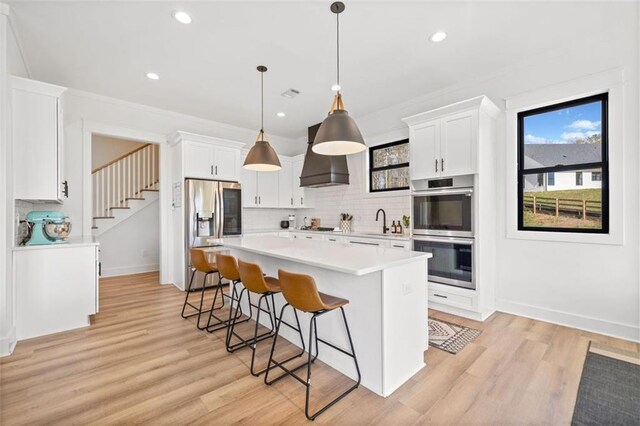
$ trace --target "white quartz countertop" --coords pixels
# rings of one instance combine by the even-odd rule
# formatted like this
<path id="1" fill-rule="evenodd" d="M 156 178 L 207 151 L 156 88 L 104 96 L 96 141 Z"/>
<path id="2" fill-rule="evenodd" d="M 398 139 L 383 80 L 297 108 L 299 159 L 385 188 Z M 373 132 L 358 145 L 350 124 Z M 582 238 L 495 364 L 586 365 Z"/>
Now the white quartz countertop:
<path id="1" fill-rule="evenodd" d="M 88 246 L 94 246 L 99 245 L 99 243 L 94 236 L 78 236 L 76 237 L 69 237 L 66 243 L 62 243 L 46 245 L 15 246 L 13 249 L 15 251 L 32 250 L 53 249 L 60 249 L 73 247 Z"/>
<path id="2" fill-rule="evenodd" d="M 301 233 L 319 235 L 329 235 L 349 238 L 350 237 L 357 237 L 368 238 L 385 239 L 399 241 L 410 241 L 410 235 L 400 234 L 394 234 L 390 233 L 384 234 L 382 232 L 378 233 L 368 232 L 352 232 L 330 231 L 323 231 L 305 230 L 290 228 L 287 229 L 275 228 L 274 229 L 252 230 L 243 232 L 243 234 L 248 235 L 260 233 L 282 232 Z"/>
<path id="3" fill-rule="evenodd" d="M 240 237 L 230 238 L 225 238 L 224 243 L 225 247 L 245 251 L 331 270 L 356 275 L 364 275 L 415 261 L 432 257 L 429 253 L 412 252 L 383 247 L 365 246 L 319 241 L 314 241 L 265 236 L 244 238 Z"/>

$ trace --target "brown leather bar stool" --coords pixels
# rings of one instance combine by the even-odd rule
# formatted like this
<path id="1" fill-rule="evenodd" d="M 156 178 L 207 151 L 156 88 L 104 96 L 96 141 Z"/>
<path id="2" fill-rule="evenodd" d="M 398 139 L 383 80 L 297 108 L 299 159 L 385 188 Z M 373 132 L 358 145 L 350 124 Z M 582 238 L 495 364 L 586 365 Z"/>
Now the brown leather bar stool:
<path id="1" fill-rule="evenodd" d="M 359 386 L 361 380 L 361 376 L 349 328 L 344 310 L 344 306 L 348 304 L 348 300 L 320 293 L 317 288 L 314 278 L 308 275 L 292 273 L 280 269 L 278 272 L 280 285 L 283 295 L 287 302 L 281 309 L 280 319 L 288 306 L 292 307 L 294 311 L 299 310 L 312 314 L 309 324 L 309 355 L 306 363 L 291 369 L 286 368 L 283 364 L 288 361 L 275 361 L 273 357 L 282 320 L 278 321 L 264 380 L 266 385 L 270 385 L 288 375 L 292 376 L 306 386 L 305 416 L 310 420 L 314 419 Z M 351 387 L 313 414 L 309 414 L 309 406 L 311 383 L 311 365 L 318 356 L 318 341 L 348 356 L 353 358 L 357 373 L 357 382 Z M 351 348 L 349 352 L 327 341 L 318 337 L 316 318 L 320 316 L 339 308 L 340 309 Z M 286 372 L 270 381 L 268 379 L 269 372 L 275 367 L 279 367 Z M 307 366 L 307 376 L 305 380 L 296 375 L 294 371 Z M 313 341 L 316 346 L 315 356 L 312 356 Z"/>
<path id="2" fill-rule="evenodd" d="M 278 279 L 264 275 L 259 265 L 238 260 L 238 269 L 241 281 L 244 287 L 240 292 L 238 299 L 240 301 L 245 293 L 249 307 L 253 304 L 251 300 L 250 293 L 259 295 L 258 304 L 253 306 L 257 308 L 256 322 L 254 329 L 253 337 L 246 339 L 237 334 L 234 330 L 236 324 L 240 307 L 239 301 L 236 306 L 236 312 L 232 319 L 230 314 L 231 324 L 227 330 L 226 346 L 228 351 L 232 352 L 238 349 L 246 347 L 250 347 L 252 351 L 252 356 L 250 369 L 251 375 L 258 376 L 266 370 L 254 371 L 257 342 L 271 338 L 275 335 L 275 327 L 278 319 L 276 315 L 274 295 L 281 292 Z M 270 327 L 268 331 L 258 335 L 260 315 L 262 311 L 269 315 Z M 297 328 L 285 322 L 285 324 L 299 333 L 302 341 L 300 324 L 296 313 Z M 290 360 L 302 356 L 304 353 L 304 347 L 301 352 L 294 355 L 286 360 Z M 240 341 L 232 346 L 231 340 L 234 336 Z M 262 308 L 263 300 L 267 308 Z"/>
<path id="3" fill-rule="evenodd" d="M 220 290 L 224 301 L 224 296 L 231 300 L 230 310 L 228 319 L 221 319 L 211 310 L 208 322 L 207 321 L 206 331 L 213 332 L 228 327 L 232 320 L 231 316 L 234 305 L 239 305 L 239 299 L 236 285 L 241 282 L 240 275 L 237 264 L 237 259 L 233 256 L 221 253 L 216 253 L 216 263 L 219 274 L 230 282 L 231 291 L 229 296 L 220 288 L 216 289 L 216 293 L 214 297 L 214 304 L 218 294 L 218 290 Z M 242 308 L 239 306 L 239 314 L 235 319 L 237 324 L 249 321 L 252 316 L 252 306 L 249 304 L 249 316 L 243 320 L 237 321 L 242 315 Z M 216 322 L 212 323 L 213 318 Z"/>
<path id="4" fill-rule="evenodd" d="M 215 305 L 218 293 L 222 285 L 220 276 L 216 263 L 209 262 L 205 249 L 193 248 L 190 251 L 191 262 L 193 269 L 192 275 L 186 290 L 185 300 L 183 306 L 181 316 L 187 318 L 197 315 L 198 319 L 196 324 L 198 329 L 203 330 L 208 326 L 201 326 L 200 322 L 202 314 L 224 307 L 224 297 L 222 300 L 222 306 L 216 308 Z M 203 310 L 204 299 L 205 291 L 211 288 L 206 286 L 207 277 L 213 273 L 218 273 L 218 282 L 216 286 L 216 293 L 213 300 L 211 309 Z M 195 275 L 198 271 L 205 274 L 203 279 L 199 306 L 196 306 L 189 302 L 189 295 L 193 292 L 192 287 Z M 187 305 L 196 310 L 196 312 L 191 314 L 185 315 Z"/>

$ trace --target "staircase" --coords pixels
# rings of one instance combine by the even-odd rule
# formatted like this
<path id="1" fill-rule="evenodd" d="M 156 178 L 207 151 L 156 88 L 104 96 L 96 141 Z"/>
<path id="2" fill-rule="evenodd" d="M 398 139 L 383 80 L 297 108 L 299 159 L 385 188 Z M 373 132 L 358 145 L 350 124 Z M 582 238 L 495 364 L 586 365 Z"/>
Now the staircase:
<path id="1" fill-rule="evenodd" d="M 154 144 L 147 144 L 92 171 L 93 205 L 93 221 L 92 232 L 94 236 L 98 236 L 130 217 L 158 199 L 159 170 L 158 149 Z"/>

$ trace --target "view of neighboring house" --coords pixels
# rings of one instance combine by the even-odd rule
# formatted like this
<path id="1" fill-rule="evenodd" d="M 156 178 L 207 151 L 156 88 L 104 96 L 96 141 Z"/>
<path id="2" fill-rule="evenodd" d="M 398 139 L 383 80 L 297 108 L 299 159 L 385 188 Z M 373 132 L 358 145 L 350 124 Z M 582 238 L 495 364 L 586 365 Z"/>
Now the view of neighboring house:
<path id="1" fill-rule="evenodd" d="M 525 144 L 525 168 L 531 169 L 558 165 L 592 163 L 600 161 L 602 149 L 601 143 L 582 144 L 569 143 L 565 144 Z M 602 182 L 602 174 L 599 168 L 590 170 L 557 172 L 533 174 L 525 176 L 524 192 L 533 192 L 563 190 L 571 190 L 593 188 L 601 188 Z"/>

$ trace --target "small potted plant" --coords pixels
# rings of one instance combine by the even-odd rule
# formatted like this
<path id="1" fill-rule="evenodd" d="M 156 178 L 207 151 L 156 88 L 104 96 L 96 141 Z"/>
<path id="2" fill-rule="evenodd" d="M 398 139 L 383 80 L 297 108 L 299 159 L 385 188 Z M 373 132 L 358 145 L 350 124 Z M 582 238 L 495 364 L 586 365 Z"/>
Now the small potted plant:
<path id="1" fill-rule="evenodd" d="M 403 215 L 402 219 L 403 227 L 403 234 L 405 235 L 409 235 L 410 233 L 410 227 L 409 229 L 410 223 L 410 216 L 406 215 Z"/>

